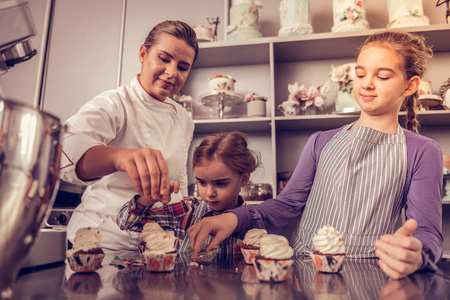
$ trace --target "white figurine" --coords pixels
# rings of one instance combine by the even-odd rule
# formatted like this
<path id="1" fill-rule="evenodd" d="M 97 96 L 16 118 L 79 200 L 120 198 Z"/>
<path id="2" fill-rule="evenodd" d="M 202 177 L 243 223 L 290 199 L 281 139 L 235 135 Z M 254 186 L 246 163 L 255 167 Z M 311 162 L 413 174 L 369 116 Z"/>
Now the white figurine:
<path id="1" fill-rule="evenodd" d="M 281 27 L 277 35 L 281 37 L 283 36 L 304 35 L 313 33 L 313 29 L 310 23 L 310 4 L 308 0 L 282 0 L 280 4 L 279 10 L 280 14 L 280 23 Z"/>
<path id="2" fill-rule="evenodd" d="M 262 35 L 259 31 L 259 16 L 258 9 L 261 9 L 263 6 L 261 2 L 257 0 L 232 0 L 232 5 L 230 9 L 230 24 L 227 28 L 227 40 L 244 40 L 258 38 L 262 37 Z"/>
<path id="3" fill-rule="evenodd" d="M 334 25 L 332 28 L 332 32 L 341 32 L 352 31 L 365 30 L 370 28 L 368 21 L 366 19 L 366 12 L 364 4 L 364 0 L 333 0 L 333 17 Z"/>
<path id="4" fill-rule="evenodd" d="M 429 18 L 423 15 L 423 9 L 422 0 L 387 0 L 389 19 L 389 24 L 386 26 L 389 28 L 394 28 L 416 26 L 425 26 L 430 25 Z"/>

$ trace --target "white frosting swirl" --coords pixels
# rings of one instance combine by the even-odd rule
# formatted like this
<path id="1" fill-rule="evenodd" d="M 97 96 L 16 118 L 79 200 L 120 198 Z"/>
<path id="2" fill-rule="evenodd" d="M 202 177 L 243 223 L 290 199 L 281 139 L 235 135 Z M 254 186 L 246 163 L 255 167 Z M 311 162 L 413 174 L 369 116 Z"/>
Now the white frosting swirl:
<path id="1" fill-rule="evenodd" d="M 272 234 L 268 234 L 260 240 L 260 255 L 266 258 L 275 259 L 291 259 L 293 255 L 293 249 L 289 245 L 289 241 L 284 236 Z"/>
<path id="2" fill-rule="evenodd" d="M 145 241 L 147 237 L 148 236 L 152 233 L 164 233 L 164 231 L 160 226 L 158 223 L 153 221 L 154 222 L 151 222 L 144 224 L 143 229 L 141 233 L 140 238 L 141 241 Z"/>
<path id="3" fill-rule="evenodd" d="M 78 230 L 74 239 L 73 248 L 73 252 L 75 252 L 79 250 L 88 251 L 95 248 L 99 248 L 101 245 L 102 236 L 98 230 L 95 230 L 89 227 L 87 228 L 82 228 Z"/>
<path id="4" fill-rule="evenodd" d="M 246 234 L 243 241 L 244 244 L 247 245 L 258 247 L 260 247 L 260 241 L 263 237 L 267 235 L 267 231 L 264 229 L 250 229 Z"/>
<path id="5" fill-rule="evenodd" d="M 175 251 L 174 245 L 176 240 L 176 238 L 173 234 L 169 233 L 162 231 L 164 232 L 157 232 L 151 233 L 146 237 L 145 241 L 146 245 L 146 249 L 145 252 L 154 252 L 158 251 L 159 252 L 166 253 Z"/>
<path id="6" fill-rule="evenodd" d="M 315 234 L 313 235 L 312 240 L 315 250 L 316 250 L 323 254 L 345 254 L 345 248 L 343 238 L 339 231 L 335 230 L 332 226 L 326 225 L 321 228 L 317 230 Z"/>

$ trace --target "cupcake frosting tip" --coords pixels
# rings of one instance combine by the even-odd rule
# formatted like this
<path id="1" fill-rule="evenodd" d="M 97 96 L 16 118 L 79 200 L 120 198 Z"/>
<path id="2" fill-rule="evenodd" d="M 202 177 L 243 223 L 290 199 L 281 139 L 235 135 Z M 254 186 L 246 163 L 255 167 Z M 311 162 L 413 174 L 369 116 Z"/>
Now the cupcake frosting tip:
<path id="1" fill-rule="evenodd" d="M 157 222 L 153 221 L 145 224 L 144 224 L 140 237 L 141 241 L 145 241 L 148 236 L 152 233 L 163 233 L 164 231 Z"/>
<path id="2" fill-rule="evenodd" d="M 262 238 L 260 242 L 260 255 L 266 258 L 273 259 L 291 259 L 293 255 L 293 249 L 289 246 L 289 242 L 286 237 L 279 235 L 272 234 L 268 234 Z"/>
<path id="3" fill-rule="evenodd" d="M 317 230 L 313 235 L 312 240 L 315 250 L 321 253 L 326 254 L 345 254 L 345 247 L 344 243 L 343 238 L 340 232 L 336 230 L 333 226 L 326 225 Z"/>
<path id="4" fill-rule="evenodd" d="M 264 229 L 250 229 L 246 234 L 243 241 L 244 244 L 247 245 L 258 247 L 260 246 L 260 242 L 263 237 L 267 236 L 268 232 Z"/>
<path id="5" fill-rule="evenodd" d="M 79 250 L 88 251 L 96 248 L 100 248 L 102 239 L 102 236 L 100 232 L 89 227 L 85 228 L 82 228 L 78 230 L 74 239 L 73 246 L 73 250 L 75 251 Z"/>

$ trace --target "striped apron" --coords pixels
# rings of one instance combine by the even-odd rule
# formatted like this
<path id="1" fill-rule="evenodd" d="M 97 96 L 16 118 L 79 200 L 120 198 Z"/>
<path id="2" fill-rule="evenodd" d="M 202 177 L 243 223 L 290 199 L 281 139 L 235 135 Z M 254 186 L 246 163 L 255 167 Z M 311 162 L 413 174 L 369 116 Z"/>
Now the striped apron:
<path id="1" fill-rule="evenodd" d="M 299 225 L 293 235 L 291 243 L 297 255 L 313 252 L 312 236 L 316 230 L 327 224 L 332 226 L 343 235 L 347 258 L 362 258 L 375 257 L 375 252 L 374 242 L 384 234 L 390 234 L 394 232 L 394 227 L 400 215 L 404 186 L 406 178 L 407 160 L 406 139 L 402 128 L 398 125 L 396 134 L 383 133 L 367 127 L 355 126 L 350 130 L 353 124 L 349 124 L 334 136 L 323 149 L 320 156 L 313 185 Z"/>

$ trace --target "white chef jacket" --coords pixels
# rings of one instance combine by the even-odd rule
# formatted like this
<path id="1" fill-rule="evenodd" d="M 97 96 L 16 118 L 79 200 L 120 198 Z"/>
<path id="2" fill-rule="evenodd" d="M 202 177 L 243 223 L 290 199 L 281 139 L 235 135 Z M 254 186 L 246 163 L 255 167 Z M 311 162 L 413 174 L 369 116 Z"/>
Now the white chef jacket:
<path id="1" fill-rule="evenodd" d="M 77 113 L 66 121 L 67 128 L 62 145 L 62 155 L 60 175 L 62 180 L 73 183 L 87 186 L 82 198 L 81 204 L 76 208 L 69 222 L 67 231 L 69 240 L 73 241 L 77 230 L 81 228 L 90 227 L 100 230 L 102 237 L 102 247 L 105 251 L 112 250 L 135 250 L 139 242 L 139 234 L 135 232 L 121 231 L 116 223 L 116 216 L 121 207 L 135 195 L 136 191 L 126 172 L 116 172 L 93 181 L 84 181 L 79 179 L 75 172 L 76 165 L 85 152 L 90 148 L 97 145 L 105 145 L 121 148 L 148 148 L 160 150 L 168 166 L 170 181 L 180 181 L 180 192 L 172 195 L 172 202 L 180 200 L 187 195 L 187 161 L 189 148 L 193 137 L 194 123 L 184 108 L 170 98 L 160 101 L 150 96 L 143 88 L 136 76 L 130 84 L 117 89 L 104 92 L 82 106 Z"/>

